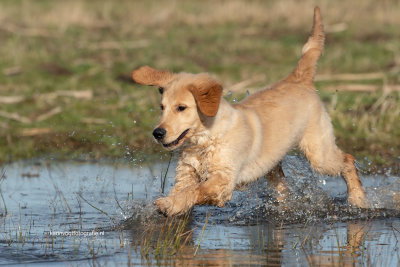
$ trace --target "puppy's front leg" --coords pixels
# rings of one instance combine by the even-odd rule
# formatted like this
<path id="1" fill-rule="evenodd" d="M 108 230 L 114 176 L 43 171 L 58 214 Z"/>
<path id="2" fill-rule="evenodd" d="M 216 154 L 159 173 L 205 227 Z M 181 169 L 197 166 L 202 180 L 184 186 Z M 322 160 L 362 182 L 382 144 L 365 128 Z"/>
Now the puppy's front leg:
<path id="1" fill-rule="evenodd" d="M 161 212 L 168 216 L 183 214 L 196 204 L 197 197 L 198 193 L 198 189 L 199 185 L 193 185 L 188 187 L 176 194 L 171 194 L 166 197 L 159 198 L 155 202 Z"/>
<path id="2" fill-rule="evenodd" d="M 234 187 L 234 178 L 232 175 L 217 171 L 219 172 L 212 172 L 207 175 L 208 179 L 201 183 L 189 186 L 179 192 L 157 200 L 156 204 L 164 214 L 170 216 L 184 213 L 197 204 L 201 205 L 206 204 L 216 205 L 220 207 L 224 206 L 225 203 L 231 199 Z"/>
<path id="3" fill-rule="evenodd" d="M 197 200 L 197 204 L 201 205 L 206 204 L 215 205 L 219 207 L 223 207 L 227 201 L 231 200 L 235 185 L 235 181 L 234 177 L 231 173 L 227 172 L 221 172 L 219 171 L 211 174 L 210 178 L 203 182 L 199 186 Z"/>
<path id="4" fill-rule="evenodd" d="M 182 205 L 186 202 L 191 203 L 189 199 L 185 200 L 181 199 L 181 195 L 180 197 L 174 197 L 184 190 L 192 190 L 197 187 L 199 181 L 197 176 L 196 171 L 192 166 L 179 161 L 176 170 L 175 183 L 168 196 L 160 198 L 155 201 L 155 205 L 157 206 L 159 210 L 165 214 L 176 213 L 180 212 L 177 210 L 182 210 L 186 208 Z"/>

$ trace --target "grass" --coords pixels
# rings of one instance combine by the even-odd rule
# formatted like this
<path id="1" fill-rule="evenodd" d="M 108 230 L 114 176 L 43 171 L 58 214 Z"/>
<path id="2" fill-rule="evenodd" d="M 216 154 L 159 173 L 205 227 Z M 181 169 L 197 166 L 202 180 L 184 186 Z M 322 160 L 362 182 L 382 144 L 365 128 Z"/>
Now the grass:
<path id="1" fill-rule="evenodd" d="M 167 218 L 161 227 L 156 224 L 151 224 L 147 226 L 136 246 L 140 246 L 140 254 L 144 259 L 154 258 L 158 261 L 164 261 L 172 257 L 176 257 L 183 248 L 189 247 L 194 229 L 189 229 L 190 217 L 189 213 L 187 213 L 182 217 L 177 217 Z"/>
<path id="2" fill-rule="evenodd" d="M 229 88 L 240 88 L 232 93 L 232 99 L 243 97 L 247 89 L 254 89 L 276 82 L 290 72 L 296 63 L 311 26 L 313 5 L 317 4 L 322 8 L 327 34 L 326 50 L 319 64 L 318 74 L 326 74 L 382 72 L 385 78 L 381 80 L 333 81 L 317 82 L 317 88 L 332 118 L 339 145 L 360 160 L 368 159 L 378 168 L 390 166 L 396 172 L 399 168 L 399 155 L 400 117 L 399 92 L 336 92 L 327 89 L 345 83 L 358 83 L 377 86 L 379 90 L 386 86 L 392 87 L 400 84 L 400 42 L 397 37 L 400 7 L 396 1 L 356 1 L 344 4 L 321 1 L 231 1 L 227 2 L 213 1 L 99 1 L 77 0 L 68 2 L 44 0 L 38 1 L 9 0 L 0 2 L 0 35 L 2 42 L 0 53 L 0 162 L 38 157 L 77 158 L 91 159 L 108 158 L 138 159 L 151 154 L 159 155 L 161 148 L 151 142 L 151 129 L 157 123 L 159 97 L 155 89 L 132 85 L 128 75 L 136 66 L 149 65 L 174 71 L 211 72 L 225 85 L 227 95 Z M 89 92 L 85 96 L 66 92 Z M 246 86 L 238 86 L 241 81 L 246 81 Z M 357 16 L 353 16 L 353 10 L 357 10 Z M 4 97 L 21 97 L 12 99 Z"/>
<path id="3" fill-rule="evenodd" d="M 5 177 L 6 171 L 3 169 L 1 169 L 0 174 L 0 194 L 2 202 L 2 204 L 0 206 L 1 208 L 3 205 L 3 210 L 1 211 L 0 216 L 7 216 L 8 212 L 7 207 L 2 190 L 1 186 L 4 181 L 6 177 L 6 175 Z"/>

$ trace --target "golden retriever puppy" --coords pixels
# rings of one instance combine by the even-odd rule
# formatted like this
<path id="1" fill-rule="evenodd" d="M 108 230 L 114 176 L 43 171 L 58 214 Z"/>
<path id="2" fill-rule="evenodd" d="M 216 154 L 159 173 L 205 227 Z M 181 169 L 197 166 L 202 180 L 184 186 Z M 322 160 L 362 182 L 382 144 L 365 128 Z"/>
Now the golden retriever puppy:
<path id="1" fill-rule="evenodd" d="M 164 147 L 169 150 L 180 148 L 180 154 L 176 170 L 175 184 L 168 196 L 157 199 L 155 203 L 161 212 L 169 216 L 184 213 L 195 205 L 209 204 L 221 207 L 231 199 L 233 192 L 238 186 L 251 182 L 268 173 L 277 165 L 288 151 L 297 146 L 303 151 L 315 171 L 324 174 L 343 176 L 347 184 L 349 204 L 365 209 L 369 205 L 354 164 L 354 157 L 341 151 L 336 145 L 330 118 L 319 98 L 313 84 L 317 62 L 323 50 L 324 42 L 323 26 L 319 8 L 315 7 L 314 22 L 311 35 L 302 50 L 302 56 L 292 73 L 272 87 L 258 92 L 248 97 L 240 103 L 230 104 L 221 97 L 224 88 L 208 74 L 174 73 L 158 70 L 145 66 L 133 71 L 132 78 L 137 83 L 147 85 L 158 86 L 162 97 L 160 106 L 162 115 L 159 123 L 153 132 L 154 138 Z M 270 176 L 270 181 L 280 194 L 278 200 L 284 200 L 287 190 L 282 171 L 275 175 Z"/>

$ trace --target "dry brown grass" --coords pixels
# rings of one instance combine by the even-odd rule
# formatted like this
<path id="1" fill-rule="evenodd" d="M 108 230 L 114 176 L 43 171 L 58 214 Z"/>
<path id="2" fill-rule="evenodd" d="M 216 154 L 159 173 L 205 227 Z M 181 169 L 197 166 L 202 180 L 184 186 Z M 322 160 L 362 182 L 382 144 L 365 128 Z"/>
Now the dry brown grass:
<path id="1" fill-rule="evenodd" d="M 400 25 L 400 5 L 398 1 L 389 0 L 379 1 L 370 0 L 344 1 L 318 1 L 310 0 L 298 1 L 294 0 L 276 1 L 245 1 L 241 0 L 221 1 L 206 0 L 199 3 L 194 1 L 118 1 L 114 3 L 110 1 L 98 1 L 94 4 L 89 1 L 74 0 L 72 1 L 50 1 L 43 5 L 38 5 L 31 1 L 22 1 L 22 5 L 3 5 L 0 11 L 0 21 L 4 24 L 18 21 L 19 26 L 35 28 L 45 28 L 50 27 L 61 32 L 70 26 L 77 25 L 92 28 L 115 26 L 123 28 L 133 28 L 138 25 L 153 26 L 163 26 L 173 24 L 183 24 L 209 26 L 234 22 L 250 24 L 276 24 L 283 21 L 290 29 L 308 29 L 313 11 L 312 7 L 318 5 L 323 12 L 325 24 L 328 30 L 335 24 L 348 24 L 362 32 L 367 32 L 385 25 Z M 37 19 L 39 13 L 41 19 Z"/>

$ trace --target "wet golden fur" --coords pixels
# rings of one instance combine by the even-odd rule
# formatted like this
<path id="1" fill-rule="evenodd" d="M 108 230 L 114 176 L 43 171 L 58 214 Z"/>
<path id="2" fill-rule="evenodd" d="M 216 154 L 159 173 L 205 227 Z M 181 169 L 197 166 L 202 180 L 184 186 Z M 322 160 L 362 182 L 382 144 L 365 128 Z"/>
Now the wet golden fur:
<path id="1" fill-rule="evenodd" d="M 158 199 L 155 203 L 162 212 L 168 215 L 182 214 L 195 205 L 208 204 L 222 206 L 231 199 L 233 192 L 238 185 L 249 183 L 270 172 L 291 148 L 298 146 L 304 152 L 313 169 L 320 173 L 332 175 L 342 175 L 347 183 L 349 204 L 367 208 L 368 203 L 354 164 L 354 157 L 343 152 L 336 146 L 331 121 L 316 92 L 313 83 L 317 61 L 323 51 L 324 35 L 319 8 L 315 8 L 313 32 L 303 48 L 301 59 L 292 73 L 274 86 L 247 97 L 244 101 L 231 105 L 222 98 L 222 86 L 207 74 L 173 73 L 166 71 L 160 71 L 146 66 L 133 71 L 132 76 L 136 83 L 159 86 L 162 94 L 161 106 L 163 110 L 160 121 L 156 128 L 166 129 L 166 134 L 159 142 L 168 149 L 172 150 L 180 147 L 180 154 L 176 172 L 175 184 L 168 196 Z M 283 174 L 269 180 L 279 193 L 278 200 L 283 201 L 287 190 Z"/>

